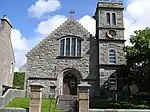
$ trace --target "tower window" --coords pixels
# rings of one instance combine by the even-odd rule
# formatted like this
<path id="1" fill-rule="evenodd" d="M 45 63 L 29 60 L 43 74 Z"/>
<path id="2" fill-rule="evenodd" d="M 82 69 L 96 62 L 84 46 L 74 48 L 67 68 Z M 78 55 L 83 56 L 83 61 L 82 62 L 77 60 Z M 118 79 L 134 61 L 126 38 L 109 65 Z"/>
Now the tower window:
<path id="1" fill-rule="evenodd" d="M 114 13 L 112 13 L 112 24 L 115 25 L 116 25 L 116 14 Z"/>
<path id="2" fill-rule="evenodd" d="M 114 49 L 110 49 L 109 52 L 109 64 L 115 64 L 116 62 L 116 51 Z"/>
<path id="3" fill-rule="evenodd" d="M 81 40 L 79 38 L 71 37 L 67 37 L 63 39 L 60 41 L 60 56 L 69 56 L 72 57 L 70 56 L 75 57 L 81 57 Z"/>
<path id="4" fill-rule="evenodd" d="M 107 24 L 111 25 L 110 24 L 110 13 L 107 13 Z"/>

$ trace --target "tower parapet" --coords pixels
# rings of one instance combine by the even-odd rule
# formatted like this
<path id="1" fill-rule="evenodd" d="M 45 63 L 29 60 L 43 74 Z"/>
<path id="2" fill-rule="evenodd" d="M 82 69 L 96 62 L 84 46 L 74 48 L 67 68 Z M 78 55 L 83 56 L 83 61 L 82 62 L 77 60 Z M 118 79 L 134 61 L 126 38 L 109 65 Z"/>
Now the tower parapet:
<path id="1" fill-rule="evenodd" d="M 121 0 L 99 0 L 98 3 L 97 7 L 100 8 L 108 8 L 106 9 L 111 8 L 115 8 L 119 9 L 117 8 L 123 9 L 123 1 Z"/>

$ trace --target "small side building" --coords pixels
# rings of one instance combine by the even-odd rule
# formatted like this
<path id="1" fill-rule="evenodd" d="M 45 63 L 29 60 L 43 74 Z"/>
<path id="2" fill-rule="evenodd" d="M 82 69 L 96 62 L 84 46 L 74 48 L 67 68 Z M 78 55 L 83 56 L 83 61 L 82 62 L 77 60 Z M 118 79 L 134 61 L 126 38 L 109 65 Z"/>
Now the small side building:
<path id="1" fill-rule="evenodd" d="M 13 83 L 13 75 L 14 69 L 15 59 L 13 50 L 12 46 L 11 37 L 11 32 L 12 26 L 7 16 L 5 16 L 1 19 L 0 30 L 0 84 L 4 86 L 12 87 Z"/>

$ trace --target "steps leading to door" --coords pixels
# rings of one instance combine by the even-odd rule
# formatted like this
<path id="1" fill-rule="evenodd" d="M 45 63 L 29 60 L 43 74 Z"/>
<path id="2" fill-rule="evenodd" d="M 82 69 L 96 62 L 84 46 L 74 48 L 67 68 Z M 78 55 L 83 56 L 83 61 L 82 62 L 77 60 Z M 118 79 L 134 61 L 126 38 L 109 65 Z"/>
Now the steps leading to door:
<path id="1" fill-rule="evenodd" d="M 60 95 L 59 97 L 59 101 L 58 106 L 59 112 L 77 112 L 77 96 L 75 95 Z"/>

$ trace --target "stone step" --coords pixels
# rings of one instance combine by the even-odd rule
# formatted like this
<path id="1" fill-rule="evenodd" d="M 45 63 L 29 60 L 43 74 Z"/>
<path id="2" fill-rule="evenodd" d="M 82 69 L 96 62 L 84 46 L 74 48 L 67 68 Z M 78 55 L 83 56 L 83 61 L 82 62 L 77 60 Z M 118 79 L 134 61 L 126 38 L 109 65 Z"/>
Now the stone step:
<path id="1" fill-rule="evenodd" d="M 64 96 L 59 96 L 59 101 L 58 106 L 59 112 L 76 112 L 76 106 L 77 96 L 71 95 L 62 95 Z"/>
<path id="2" fill-rule="evenodd" d="M 67 100 L 65 101 L 70 100 L 68 101 L 73 100 L 77 100 L 77 96 L 71 95 L 66 95 L 62 96 L 63 95 L 59 96 L 59 100 Z"/>

